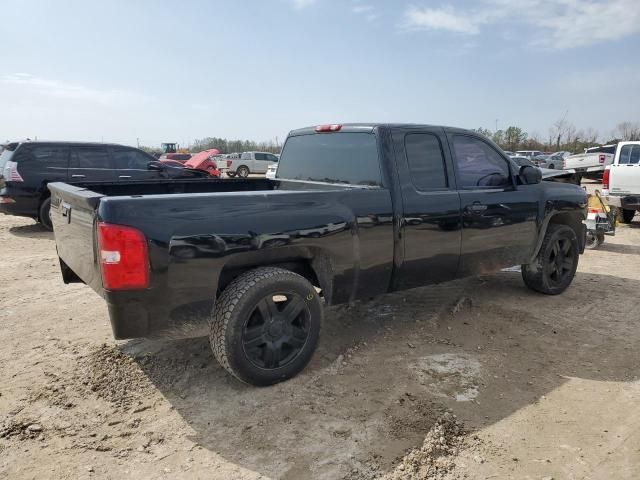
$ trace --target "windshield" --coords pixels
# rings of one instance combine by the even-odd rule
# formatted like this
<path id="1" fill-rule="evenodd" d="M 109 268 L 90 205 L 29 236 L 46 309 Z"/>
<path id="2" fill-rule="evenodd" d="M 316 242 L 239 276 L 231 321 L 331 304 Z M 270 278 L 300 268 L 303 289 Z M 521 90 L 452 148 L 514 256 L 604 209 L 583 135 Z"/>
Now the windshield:
<path id="1" fill-rule="evenodd" d="M 335 133 L 302 135 L 289 137 L 282 151 L 276 178 L 283 179 L 314 181 L 369 186 L 381 186 L 381 176 L 375 135 L 368 133 L 361 133 Z"/>

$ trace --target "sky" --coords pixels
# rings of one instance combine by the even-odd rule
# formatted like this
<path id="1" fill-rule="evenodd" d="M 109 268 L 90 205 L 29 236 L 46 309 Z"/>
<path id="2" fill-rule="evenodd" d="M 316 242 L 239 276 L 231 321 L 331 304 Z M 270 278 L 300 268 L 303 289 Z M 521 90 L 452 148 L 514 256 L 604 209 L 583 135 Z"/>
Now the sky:
<path id="1" fill-rule="evenodd" d="M 326 123 L 367 122 L 408 122 L 495 129 L 515 125 L 545 140 L 554 121 L 564 117 L 579 128 L 595 127 L 604 142 L 621 121 L 640 121 L 640 0 L 477 0 L 473 1 L 381 0 L 186 0 L 179 1 L 113 0 L 106 2 L 71 0 L 0 0 L 0 140 L 26 138 L 103 141 L 156 146 L 171 140 L 186 146 L 195 139 L 209 136 L 282 142 L 290 129 Z"/>

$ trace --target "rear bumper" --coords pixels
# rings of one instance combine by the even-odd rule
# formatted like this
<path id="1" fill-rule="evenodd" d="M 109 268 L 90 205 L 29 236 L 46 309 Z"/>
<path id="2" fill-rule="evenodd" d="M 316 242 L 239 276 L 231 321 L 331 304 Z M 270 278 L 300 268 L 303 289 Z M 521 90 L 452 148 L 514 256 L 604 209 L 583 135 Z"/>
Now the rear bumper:
<path id="1" fill-rule="evenodd" d="M 107 292 L 103 293 L 107 303 L 112 331 L 115 339 L 148 338 L 186 338 L 199 337 L 208 335 L 208 323 L 213 307 L 213 301 L 197 302 L 187 304 L 173 305 L 169 298 L 160 298 L 152 291 Z"/>
<path id="2" fill-rule="evenodd" d="M 640 210 L 640 195 L 632 195 L 622 196 L 614 195 L 610 195 L 606 197 L 606 199 L 610 205 L 620 208 L 624 209 L 633 210 Z"/>
<path id="3" fill-rule="evenodd" d="M 18 200 L 14 203 L 0 203 L 0 212 L 7 215 L 34 218 L 38 218 L 38 212 L 30 206 L 26 206 Z"/>

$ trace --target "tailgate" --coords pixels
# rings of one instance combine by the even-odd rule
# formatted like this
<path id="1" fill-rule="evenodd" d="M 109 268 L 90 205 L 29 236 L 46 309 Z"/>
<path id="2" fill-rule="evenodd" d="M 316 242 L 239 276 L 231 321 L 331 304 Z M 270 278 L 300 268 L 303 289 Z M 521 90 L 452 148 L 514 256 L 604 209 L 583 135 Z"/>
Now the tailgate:
<path id="1" fill-rule="evenodd" d="M 51 195 L 51 216 L 58 255 L 63 262 L 85 283 L 89 285 L 98 293 L 102 293 L 102 284 L 99 266 L 96 258 L 95 237 L 95 223 L 97 208 L 103 195 L 82 187 L 56 182 L 48 185 Z M 63 277 L 66 284 L 71 281 L 63 267 Z"/>
<path id="2" fill-rule="evenodd" d="M 627 195 L 631 194 L 636 195 L 640 194 L 640 164 L 618 164 L 610 166 L 610 193 L 616 195 Z"/>

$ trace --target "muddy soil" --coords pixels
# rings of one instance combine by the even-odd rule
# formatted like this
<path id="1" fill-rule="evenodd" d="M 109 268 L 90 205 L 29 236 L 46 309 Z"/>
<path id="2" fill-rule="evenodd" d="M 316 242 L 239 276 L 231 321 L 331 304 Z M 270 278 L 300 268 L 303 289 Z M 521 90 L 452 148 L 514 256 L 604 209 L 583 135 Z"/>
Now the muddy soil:
<path id="1" fill-rule="evenodd" d="M 104 302 L 85 285 L 62 285 L 52 236 L 28 220 L 0 216 L 0 478 L 22 479 L 43 478 L 164 478 L 277 479 L 552 478 L 640 478 L 640 306 L 640 222 L 622 228 L 599 249 L 583 255 L 574 285 L 562 296 L 545 297 L 526 290 L 517 272 L 505 272 L 380 297 L 370 302 L 328 309 L 318 352 L 307 369 L 295 379 L 273 387 L 259 389 L 239 383 L 217 365 L 205 339 L 158 341 L 141 340 L 114 342 Z"/>

